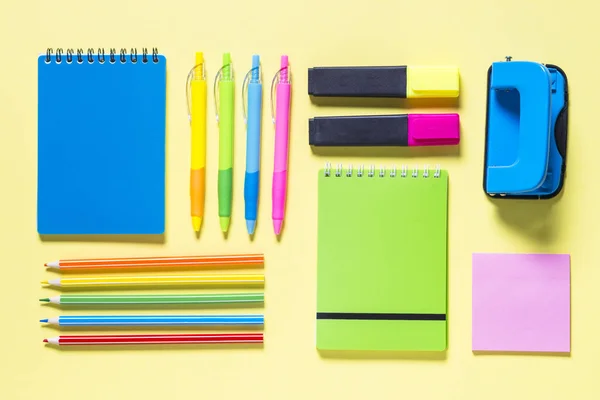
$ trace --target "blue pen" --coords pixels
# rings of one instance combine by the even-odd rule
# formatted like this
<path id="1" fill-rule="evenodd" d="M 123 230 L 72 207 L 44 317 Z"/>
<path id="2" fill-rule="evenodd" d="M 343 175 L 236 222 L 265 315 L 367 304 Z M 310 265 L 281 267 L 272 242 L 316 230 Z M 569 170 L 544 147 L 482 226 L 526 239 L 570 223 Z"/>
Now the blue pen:
<path id="1" fill-rule="evenodd" d="M 63 316 L 39 320 L 41 322 L 61 326 L 181 326 L 190 325 L 199 326 L 264 325 L 264 315 L 132 315 L 128 316 Z"/>
<path id="2" fill-rule="evenodd" d="M 260 58 L 257 54 L 252 56 L 252 67 L 245 77 L 244 82 L 247 83 L 247 115 L 246 112 L 246 102 L 243 98 L 244 108 L 244 117 L 247 128 L 246 167 L 244 190 L 245 208 L 245 216 L 248 234 L 253 236 L 255 229 L 257 215 L 259 191 L 260 144 L 261 122 L 262 94 L 262 89 L 260 65 Z M 242 95 L 244 96 L 246 91 L 242 89 Z"/>

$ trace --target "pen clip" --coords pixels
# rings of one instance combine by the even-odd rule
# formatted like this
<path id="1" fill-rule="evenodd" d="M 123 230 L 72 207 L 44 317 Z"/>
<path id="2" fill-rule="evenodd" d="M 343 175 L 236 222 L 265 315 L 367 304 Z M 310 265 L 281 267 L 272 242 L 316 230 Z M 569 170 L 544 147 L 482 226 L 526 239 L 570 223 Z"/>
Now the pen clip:
<path id="1" fill-rule="evenodd" d="M 244 123 L 247 123 L 247 108 L 246 95 L 249 83 L 250 83 L 250 79 L 249 78 L 255 70 L 258 70 L 259 78 L 258 84 L 260 81 L 261 67 L 254 67 L 249 70 L 245 76 L 243 81 L 242 88 L 242 103 L 243 111 Z"/>
<path id="2" fill-rule="evenodd" d="M 202 68 L 202 75 L 200 79 L 205 80 L 206 75 L 205 74 L 205 63 L 200 63 L 202 64 L 198 64 L 191 68 L 187 76 L 186 81 L 186 102 L 188 114 L 188 119 L 191 124 L 191 115 L 190 96 L 191 82 L 195 77 L 195 72 L 197 68 L 201 66 Z"/>
<path id="3" fill-rule="evenodd" d="M 292 84 L 291 83 L 291 76 L 289 73 L 289 67 L 286 67 L 279 69 L 275 75 L 272 80 L 271 87 L 271 97 L 270 101 L 271 109 L 271 115 L 273 124 L 275 124 L 276 118 L 273 98 L 274 100 L 274 92 L 276 81 L 279 77 L 282 71 L 284 70 L 288 70 L 288 83 Z"/>
<path id="4" fill-rule="evenodd" d="M 227 66 L 231 67 L 232 65 L 231 63 L 223 65 L 219 70 L 218 70 L 214 80 L 213 91 L 215 105 L 215 109 L 217 124 L 219 121 L 219 108 L 218 104 L 219 104 L 218 90 L 217 90 L 219 85 L 218 84 L 220 81 L 222 77 L 222 72 Z M 231 77 L 233 77 L 233 72 L 231 69 Z"/>

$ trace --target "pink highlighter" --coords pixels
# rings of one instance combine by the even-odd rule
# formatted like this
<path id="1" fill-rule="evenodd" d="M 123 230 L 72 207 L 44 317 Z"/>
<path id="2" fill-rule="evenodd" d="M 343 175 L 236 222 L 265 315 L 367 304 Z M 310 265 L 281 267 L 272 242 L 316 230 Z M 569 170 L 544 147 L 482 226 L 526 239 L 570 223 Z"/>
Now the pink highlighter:
<path id="1" fill-rule="evenodd" d="M 397 115 L 372 115 L 316 117 L 309 120 L 309 144 L 313 146 L 441 146 L 458 145 L 460 140 L 460 122 L 458 114 L 399 114 Z"/>
<path id="2" fill-rule="evenodd" d="M 280 235 L 282 229 L 285 211 L 287 184 L 288 152 L 289 142 L 289 131 L 291 88 L 289 65 L 287 55 L 281 56 L 281 67 L 275 78 L 279 77 L 276 84 L 276 110 L 273 119 L 275 126 L 275 137 L 274 166 L 272 186 L 272 215 L 274 230 L 276 235 Z"/>
<path id="3" fill-rule="evenodd" d="M 408 146 L 430 146 L 453 145 L 458 145 L 460 138 L 460 123 L 458 114 L 408 114 Z"/>

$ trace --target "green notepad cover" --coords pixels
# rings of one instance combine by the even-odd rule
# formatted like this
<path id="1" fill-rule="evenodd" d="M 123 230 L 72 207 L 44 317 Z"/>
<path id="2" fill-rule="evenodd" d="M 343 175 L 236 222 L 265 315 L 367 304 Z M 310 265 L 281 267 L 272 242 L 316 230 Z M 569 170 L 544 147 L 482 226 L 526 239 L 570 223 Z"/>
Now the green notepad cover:
<path id="1" fill-rule="evenodd" d="M 430 170 L 428 177 L 423 177 L 423 169 L 413 178 L 411 169 L 407 176 L 368 177 L 346 176 L 346 170 L 338 177 L 333 174 L 327 178 L 322 169 L 319 173 L 318 203 L 317 348 L 321 350 L 387 350 L 410 351 L 444 351 L 447 343 L 447 202 L 448 174 L 443 170 L 437 179 Z M 355 318 L 371 318 L 374 314 L 375 320 Z"/>

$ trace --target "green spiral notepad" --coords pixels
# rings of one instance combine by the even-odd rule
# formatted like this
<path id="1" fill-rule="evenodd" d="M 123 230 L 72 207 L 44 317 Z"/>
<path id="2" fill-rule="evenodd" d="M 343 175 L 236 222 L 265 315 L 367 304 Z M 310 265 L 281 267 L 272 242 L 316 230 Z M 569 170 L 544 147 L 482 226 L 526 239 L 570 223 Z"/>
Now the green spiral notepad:
<path id="1" fill-rule="evenodd" d="M 447 216 L 448 172 L 438 168 L 412 169 L 338 168 L 327 167 L 319 172 L 318 205 L 317 338 L 317 349 L 325 350 L 444 351 L 447 343 Z"/>

